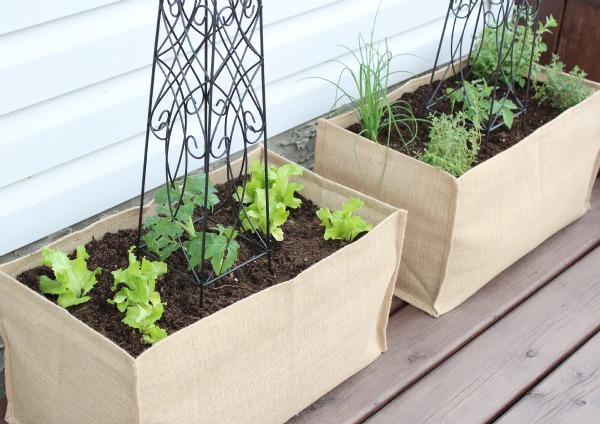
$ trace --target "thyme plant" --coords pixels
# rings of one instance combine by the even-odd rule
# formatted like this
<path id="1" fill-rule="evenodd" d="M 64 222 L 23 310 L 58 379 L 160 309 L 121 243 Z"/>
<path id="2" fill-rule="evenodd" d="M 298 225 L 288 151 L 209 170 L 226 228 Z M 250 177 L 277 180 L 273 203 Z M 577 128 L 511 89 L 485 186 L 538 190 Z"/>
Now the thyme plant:
<path id="1" fill-rule="evenodd" d="M 439 169 L 447 172 L 456 177 L 459 177 L 470 169 L 476 160 L 480 143 L 481 133 L 479 125 L 469 125 L 467 115 L 462 111 L 452 115 L 447 115 L 431 116 L 431 127 L 429 135 L 430 140 L 425 151 L 421 154 L 417 155 L 418 159 Z"/>
<path id="2" fill-rule="evenodd" d="M 586 73 L 577 66 L 574 66 L 572 70 L 567 74 L 564 73 L 565 66 L 560 60 L 559 55 L 553 54 L 552 61 L 546 68 L 547 81 L 540 83 L 536 83 L 536 92 L 533 98 L 542 103 L 548 103 L 553 107 L 561 110 L 565 110 L 579 103 L 592 94 L 592 90 L 585 85 L 585 81 Z"/>

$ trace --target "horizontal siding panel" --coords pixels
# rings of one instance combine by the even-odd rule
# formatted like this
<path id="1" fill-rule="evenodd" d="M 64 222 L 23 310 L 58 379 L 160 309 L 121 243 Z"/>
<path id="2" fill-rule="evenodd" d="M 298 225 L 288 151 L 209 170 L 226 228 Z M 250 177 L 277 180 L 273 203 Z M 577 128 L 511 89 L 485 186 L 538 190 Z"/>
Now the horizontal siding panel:
<path id="1" fill-rule="evenodd" d="M 0 196 L 3 208 L 10 198 L 10 208 L 0 209 L 0 255 L 4 254 L 138 195 L 140 179 L 156 8 L 156 3 L 145 0 L 126 0 L 2 36 L 0 54 L 8 60 L 0 62 L 0 126 L 3 135 L 0 139 Z M 331 59 L 347 61 L 352 57 L 340 45 L 356 48 L 359 31 L 368 37 L 379 2 L 366 2 L 358 0 L 309 0 L 305 2 L 265 0 L 265 32 L 268 130 L 270 137 L 330 111 L 334 97 L 334 87 L 311 76 L 337 80 L 341 67 Z M 395 60 L 396 69 L 419 74 L 432 66 L 447 5 L 445 0 L 432 0 L 427 8 L 420 7 L 418 0 L 383 0 L 375 34 L 376 39 L 388 38 L 390 50 L 396 53 L 416 54 L 422 58 L 407 56 Z M 29 210 L 45 210 L 45 218 L 30 223 Z M 156 152 L 152 160 L 159 167 L 162 151 L 153 145 Z M 160 183 L 160 177 L 152 174 L 148 189 Z M 408 74 L 395 74 L 391 83 L 407 78 Z"/>
<path id="2" fill-rule="evenodd" d="M 7 253 L 19 246 L 38 239 L 99 213 L 140 194 L 141 182 L 141 164 L 138 158 L 143 154 L 144 136 L 137 136 L 64 165 L 47 171 L 0 190 L 0 199 L 20 199 L 14 202 L 3 202 L 2 217 L 0 221 L 0 255 Z M 160 169 L 162 149 L 154 149 L 153 154 L 149 156 L 149 163 L 154 171 L 148 174 L 148 187 L 160 185 L 161 177 Z"/>
<path id="3" fill-rule="evenodd" d="M 337 82 L 342 66 L 335 62 L 326 62 L 319 65 L 271 84 L 267 86 L 267 93 L 269 134 L 274 135 L 299 125 L 331 111 L 335 98 L 335 88 L 331 83 L 314 77 L 318 77 Z M 394 59 L 393 66 L 393 72 L 397 72 L 390 77 L 390 85 L 396 84 L 413 76 L 427 71 L 433 67 L 434 62 L 439 42 L 438 34 L 443 24 L 443 19 L 430 23 L 408 34 L 406 33 L 389 39 L 388 44 L 391 51 L 396 52 L 402 48 L 404 55 Z M 347 71 L 340 81 L 340 85 L 352 95 L 358 94 Z M 353 63 L 350 54 L 336 58 L 349 66 Z M 440 64 L 450 60 L 449 55 L 442 53 L 440 57 Z"/>
<path id="4" fill-rule="evenodd" d="M 26 28 L 86 11 L 112 3 L 114 3 L 121 0 L 61 0 L 57 1 L 39 0 L 0 0 L 0 9 L 2 12 L 0 15 L 0 35 L 8 33 Z"/>
<path id="5" fill-rule="evenodd" d="M 152 59 L 153 37 L 156 14 L 156 7 L 147 7 L 154 3 L 146 0 L 132 0 L 101 8 L 95 13 L 82 14 L 3 36 L 2 57 L 7 59 L 0 62 L 0 91 L 3 95 L 0 99 L 0 115 L 8 113 L 131 71 L 150 64 Z"/>
<path id="6" fill-rule="evenodd" d="M 346 52 L 344 46 L 353 50 L 358 49 L 358 35 L 362 34 L 365 39 L 369 40 L 377 10 L 377 2 L 372 2 L 366 8 L 364 0 L 354 0 L 343 2 L 339 2 L 303 15 L 295 19 L 271 25 L 265 29 L 265 53 L 267 82 L 271 82 L 301 71 L 337 57 Z M 378 14 L 375 29 L 374 40 L 380 41 L 383 48 L 383 40 L 407 32 L 445 16 L 446 0 L 432 0 L 429 7 L 438 13 L 424 13 L 421 0 L 403 0 L 383 4 Z M 389 47 L 395 53 L 403 53 L 412 49 L 410 44 Z M 428 34 L 427 38 L 433 36 L 439 39 L 441 28 L 434 34 Z"/>
<path id="7" fill-rule="evenodd" d="M 15 113 L 0 117 L 0 123 L 3 133 L 0 143 L 0 188 L 106 147 L 142 133 L 145 128 L 150 80 L 150 66 L 142 69 L 27 108 Z M 43 162 L 35 158 L 44 158 Z"/>

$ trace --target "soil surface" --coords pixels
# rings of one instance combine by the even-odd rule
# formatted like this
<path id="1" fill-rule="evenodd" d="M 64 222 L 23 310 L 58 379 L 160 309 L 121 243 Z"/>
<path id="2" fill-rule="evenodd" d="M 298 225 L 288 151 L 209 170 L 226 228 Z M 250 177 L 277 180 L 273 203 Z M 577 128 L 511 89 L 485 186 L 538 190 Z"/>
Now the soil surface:
<path id="1" fill-rule="evenodd" d="M 273 275 L 268 268 L 268 258 L 264 256 L 210 285 L 204 292 L 204 308 L 200 308 L 200 287 L 170 271 L 158 279 L 156 287 L 166 305 L 162 318 L 156 323 L 170 334 L 199 320 L 237 301 L 268 287 L 291 279 L 315 263 L 349 243 L 322 239 L 324 230 L 315 214 L 318 208 L 309 200 L 302 198 L 302 206 L 291 211 L 287 222 L 283 225 L 284 241 L 271 241 Z M 140 334 L 120 321 L 125 316 L 106 300 L 114 296 L 112 271 L 121 268 L 125 269 L 128 265 L 128 249 L 137 242 L 137 230 L 122 230 L 116 233 L 107 233 L 99 240 L 93 240 L 85 246 L 89 255 L 88 270 L 100 267 L 104 270 L 97 278 L 98 282 L 89 293 L 91 300 L 83 304 L 67 308 L 70 313 L 100 333 L 112 340 L 135 357 L 150 346 L 142 342 Z M 54 279 L 52 269 L 43 265 L 21 273 L 16 279 L 38 292 L 39 278 L 42 274 Z M 237 237 L 240 246 L 237 264 L 253 257 L 259 252 L 253 245 Z M 232 210 L 233 205 L 225 205 L 215 212 L 215 219 L 226 217 Z M 174 254 L 166 262 L 180 270 L 186 269 L 181 263 L 181 258 Z M 228 199 L 223 187 L 219 187 L 219 199 Z M 55 302 L 57 296 L 45 295 L 50 300 Z M 198 230 L 202 225 L 196 224 Z"/>
<path id="2" fill-rule="evenodd" d="M 537 129 L 558 116 L 562 112 L 547 105 L 541 105 L 535 100 L 531 100 L 535 93 L 535 88 L 532 83 L 529 93 L 529 99 L 527 103 L 526 114 L 515 118 L 510 130 L 504 126 L 491 131 L 487 149 L 483 149 L 483 139 L 477 162 L 473 166 L 479 164 L 516 144 Z M 429 113 L 426 108 L 429 92 L 429 87 L 427 83 L 413 92 L 403 94 L 400 100 L 408 102 L 415 117 L 420 120 L 427 120 Z M 418 126 L 418 132 L 417 139 L 409 146 L 410 155 L 414 157 L 414 152 L 422 153 L 426 147 L 429 137 L 430 126 L 428 122 L 419 121 Z M 397 133 L 393 132 L 390 137 L 390 147 L 395 150 L 407 153 L 402 140 L 410 140 L 411 136 L 406 130 L 402 132 L 403 139 L 399 137 Z M 436 111 L 448 114 L 452 113 L 450 102 L 446 101 L 436 106 Z M 453 77 L 442 84 L 441 91 L 445 92 L 446 88 L 456 86 Z M 378 138 L 382 145 L 387 145 L 387 133 L 382 131 Z M 360 133 L 360 124 L 354 124 L 348 128 L 351 132 Z M 524 89 L 516 88 L 520 98 L 524 98 Z"/>

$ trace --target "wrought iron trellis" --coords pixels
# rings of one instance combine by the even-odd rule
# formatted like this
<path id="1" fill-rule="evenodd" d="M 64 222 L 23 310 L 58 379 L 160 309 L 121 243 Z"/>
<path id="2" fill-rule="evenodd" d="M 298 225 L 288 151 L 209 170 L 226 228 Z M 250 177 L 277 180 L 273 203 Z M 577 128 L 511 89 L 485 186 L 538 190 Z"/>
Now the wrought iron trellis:
<path id="1" fill-rule="evenodd" d="M 179 269 L 170 266 L 170 270 L 200 286 L 200 301 L 203 306 L 205 287 L 219 279 L 266 255 L 271 269 L 270 239 L 256 232 L 240 233 L 238 237 L 256 248 L 254 256 L 220 275 L 206 267 L 205 252 L 207 230 L 218 224 L 229 225 L 236 229 L 242 228 L 240 218 L 247 213 L 239 195 L 235 195 L 237 186 L 242 186 L 245 193 L 248 164 L 248 148 L 262 141 L 264 145 L 265 179 L 268 175 L 265 94 L 262 0 L 160 0 L 157 21 L 145 144 L 138 232 L 138 253 L 156 258 L 142 240 L 144 195 L 148 168 L 158 157 L 163 159 L 166 186 L 181 187 L 179 198 L 171 198 L 167 189 L 169 219 L 174 220 L 182 203 L 189 171 L 200 167 L 205 175 L 204 194 L 208 189 L 211 160 L 224 159 L 227 178 L 227 195 L 211 210 L 208 205 L 208 196 L 204 196 L 204 204 L 194 212 L 193 222 L 197 230 L 202 232 L 202 259 L 196 269 L 192 267 L 181 237 L 177 237 L 179 244 L 178 254 L 185 258 L 187 269 Z M 232 222 L 217 222 L 215 215 L 224 207 L 233 207 Z M 231 154 L 241 149 L 242 167 L 236 170 L 231 165 Z M 267 223 L 269 207 L 267 191 L 266 199 Z M 156 148 L 157 144 L 165 151 L 162 155 Z M 227 245 L 233 240 L 230 233 Z"/>
<path id="2" fill-rule="evenodd" d="M 536 39 L 541 4 L 541 0 L 450 0 L 431 77 L 429 95 L 426 108 L 433 113 L 437 113 L 437 107 L 443 102 L 449 99 L 450 93 L 442 90 L 443 81 L 452 76 L 456 77 L 457 85 L 454 90 L 465 90 L 465 81 L 469 81 L 473 78 L 472 66 L 479 58 L 484 39 L 491 37 L 496 46 L 497 58 L 496 68 L 490 82 L 493 87 L 489 117 L 486 121 L 482 122 L 482 130 L 485 134 L 483 148 L 487 147 L 490 132 L 503 125 L 500 111 L 493 113 L 494 103 L 512 101 L 517 107 L 514 113 L 515 118 L 526 113 L 526 104 L 528 99 L 534 54 L 534 42 L 529 52 L 525 50 L 525 38 L 531 34 Z M 442 51 L 446 48 L 450 48 L 450 61 L 447 65 L 440 80 L 434 81 L 434 75 L 437 70 Z M 523 69 L 522 63 L 527 70 L 524 94 L 520 94 L 516 88 L 516 83 L 524 75 L 519 75 L 519 69 Z M 520 35 L 516 29 L 520 23 L 526 31 Z M 479 34 L 480 42 L 476 42 Z"/>

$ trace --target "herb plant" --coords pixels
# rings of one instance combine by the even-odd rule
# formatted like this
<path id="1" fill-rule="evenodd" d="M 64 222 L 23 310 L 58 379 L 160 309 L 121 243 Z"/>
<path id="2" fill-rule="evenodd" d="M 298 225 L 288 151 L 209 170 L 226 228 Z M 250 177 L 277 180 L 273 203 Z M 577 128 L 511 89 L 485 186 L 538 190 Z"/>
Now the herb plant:
<path id="1" fill-rule="evenodd" d="M 156 279 L 167 272 L 167 265 L 162 262 L 154 262 L 143 258 L 140 264 L 132 250 L 136 247 L 130 247 L 129 252 L 129 265 L 127 269 L 120 269 L 112 272 L 114 279 L 113 291 L 119 290 L 112 299 L 107 300 L 111 304 L 116 305 L 119 311 L 126 314 L 122 322 L 139 331 L 145 343 L 153 344 L 167 336 L 166 331 L 154 323 L 162 317 L 165 303 L 161 302 L 160 295 L 155 289 Z"/>
<path id="2" fill-rule="evenodd" d="M 165 260 L 180 247 L 180 239 L 188 256 L 192 268 L 199 265 L 202 259 L 202 233 L 195 230 L 193 219 L 193 214 L 196 207 L 203 207 L 205 195 L 207 200 L 207 207 L 212 208 L 219 203 L 216 189 L 211 182 L 207 182 L 205 174 L 197 174 L 187 177 L 181 184 L 164 186 L 157 194 L 155 198 L 157 216 L 146 216 L 145 227 L 149 231 L 141 238 L 146 242 L 148 250 L 158 255 L 161 261 Z M 239 243 L 234 240 L 237 234 L 232 227 L 219 226 L 206 233 L 205 242 L 205 259 L 210 259 L 214 272 L 218 275 L 226 271 L 232 267 L 238 255 Z"/>
<path id="3" fill-rule="evenodd" d="M 343 205 L 342 210 L 332 212 L 327 208 L 322 208 L 317 211 L 317 217 L 321 220 L 322 224 L 320 224 L 325 227 L 324 240 L 330 240 L 328 239 L 351 241 L 355 239 L 360 233 L 372 230 L 374 226 L 366 223 L 362 218 L 353 215 L 356 210 L 360 209 L 364 205 L 363 201 L 357 198 L 350 198 L 347 203 Z"/>
<path id="4" fill-rule="evenodd" d="M 513 110 L 517 108 L 515 104 L 510 100 L 505 98 L 495 100 L 492 107 L 491 95 L 494 87 L 488 85 L 484 79 L 480 79 L 472 82 L 464 81 L 464 90 L 459 88 L 455 89 L 449 88 L 447 91 L 453 108 L 457 102 L 462 104 L 462 110 L 471 123 L 479 127 L 483 122 L 487 122 L 490 117 L 490 111 L 492 116 L 501 115 L 504 123 L 509 129 L 512 127 L 514 116 Z"/>
<path id="5" fill-rule="evenodd" d="M 361 128 L 360 135 L 377 142 L 379 134 L 383 132 L 389 145 L 391 135 L 394 131 L 403 142 L 407 153 L 409 144 L 416 138 L 417 128 L 417 120 L 414 116 L 408 103 L 404 101 L 399 101 L 392 103 L 386 98 L 386 92 L 389 85 L 390 76 L 394 74 L 391 70 L 392 62 L 395 57 L 389 49 L 387 39 L 382 43 L 384 47 L 380 48 L 380 44 L 374 41 L 374 33 L 377 16 L 376 17 L 371 32 L 369 41 L 365 39 L 361 33 L 358 37 L 358 48 L 357 52 L 345 46 L 341 46 L 349 52 L 354 60 L 354 65 L 347 65 L 340 61 L 335 61 L 341 65 L 342 69 L 336 81 L 320 78 L 334 85 L 336 89 L 335 99 L 332 110 L 337 108 L 340 104 L 348 102 L 357 115 Z M 352 82 L 352 89 L 345 89 L 341 84 L 342 79 L 346 74 L 350 75 Z M 410 140 L 405 140 L 399 128 L 406 128 L 411 136 Z"/>
<path id="6" fill-rule="evenodd" d="M 55 274 L 55 281 L 45 276 L 41 276 L 39 281 L 41 293 L 58 295 L 57 303 L 64 308 L 87 302 L 90 298 L 87 294 L 97 282 L 96 275 L 102 272 L 102 268 L 97 268 L 93 271 L 88 270 L 86 260 L 90 257 L 82 244 L 76 248 L 76 259 L 70 260 L 67 255 L 59 250 L 53 250 L 46 247 L 42 247 L 42 264 L 50 266 Z"/>
<path id="7" fill-rule="evenodd" d="M 469 126 L 467 123 L 467 118 L 464 112 L 459 112 L 454 115 L 431 116 L 431 127 L 426 151 L 418 156 L 418 159 L 439 169 L 447 172 L 456 177 L 460 176 L 469 170 L 477 157 L 480 142 L 481 134 L 479 126 Z"/>
<path id="8" fill-rule="evenodd" d="M 289 215 L 288 208 L 295 209 L 301 205 L 301 200 L 295 197 L 295 193 L 303 188 L 303 184 L 290 181 L 290 177 L 302 175 L 304 169 L 294 164 L 288 164 L 278 167 L 272 164 L 269 165 L 267 181 L 268 187 L 265 187 L 265 165 L 256 159 L 249 165 L 250 178 L 245 187 L 240 186 L 234 195 L 235 199 L 240 199 L 246 206 L 240 211 L 239 216 L 244 230 L 249 231 L 257 230 L 266 235 L 268 231 L 277 242 L 283 240 L 283 233 L 281 226 L 286 222 Z M 266 200 L 267 190 L 269 198 L 269 224 L 267 224 L 266 212 Z"/>
<path id="9" fill-rule="evenodd" d="M 538 63 L 540 57 L 547 49 L 546 44 L 542 42 L 542 34 L 551 32 L 550 28 L 558 26 L 555 20 L 550 14 L 545 23 L 539 22 L 536 36 L 533 35 L 532 21 L 528 21 L 526 25 L 507 25 L 500 45 L 503 25 L 493 24 L 499 28 L 495 30 L 486 26 L 477 36 L 473 51 L 478 53 L 472 67 L 474 77 L 484 79 L 491 84 L 495 75 L 498 64 L 498 57 L 500 52 L 502 53 L 501 62 L 501 71 L 498 78 L 505 83 L 509 83 L 514 74 L 515 82 L 521 87 L 525 87 L 529 70 L 530 63 L 532 63 L 531 78 L 535 77 L 539 71 L 540 67 Z M 520 16 L 525 17 L 524 13 Z"/>
<path id="10" fill-rule="evenodd" d="M 547 81 L 543 83 L 536 83 L 536 92 L 534 99 L 539 100 L 540 103 L 548 103 L 553 107 L 561 110 L 565 110 L 579 103 L 592 94 L 592 90 L 585 85 L 585 78 L 586 74 L 576 65 L 567 75 L 563 73 L 565 65 L 561 62 L 559 56 L 554 54 L 552 58 L 552 62 L 546 68 Z"/>

